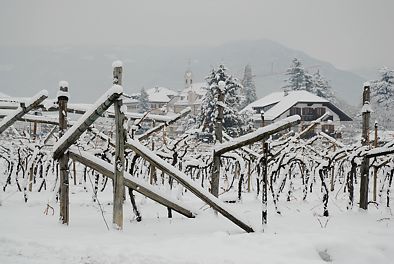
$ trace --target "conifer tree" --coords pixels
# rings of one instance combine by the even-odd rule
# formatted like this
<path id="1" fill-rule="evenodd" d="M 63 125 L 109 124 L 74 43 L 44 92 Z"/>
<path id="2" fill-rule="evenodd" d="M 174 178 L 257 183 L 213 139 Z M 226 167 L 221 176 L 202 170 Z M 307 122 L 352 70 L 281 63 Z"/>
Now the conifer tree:
<path id="1" fill-rule="evenodd" d="M 255 83 L 253 79 L 252 69 L 250 65 L 249 64 L 245 66 L 244 76 L 242 81 L 243 89 L 243 99 L 241 103 L 241 109 L 245 107 L 251 103 L 257 100 Z"/>
<path id="2" fill-rule="evenodd" d="M 219 65 L 218 69 L 212 69 L 209 76 L 206 79 L 209 86 L 208 90 L 203 99 L 201 106 L 201 110 L 197 118 L 197 124 L 201 127 L 202 125 L 203 132 L 212 135 L 214 134 L 215 121 L 217 116 L 219 87 L 218 84 L 221 80 L 225 83 L 224 94 L 225 96 L 223 105 L 224 109 L 223 128 L 225 132 L 234 137 L 238 136 L 247 132 L 251 129 L 251 122 L 250 118 L 246 118 L 239 113 L 238 108 L 239 110 L 241 96 L 240 95 L 241 84 L 237 80 L 227 73 L 227 70 L 224 65 Z"/>
<path id="3" fill-rule="evenodd" d="M 313 87 L 311 92 L 315 94 L 320 97 L 324 98 L 333 103 L 337 103 L 337 101 L 333 92 L 332 91 L 331 87 L 326 79 L 321 75 L 319 69 L 313 76 Z"/>
<path id="4" fill-rule="evenodd" d="M 286 73 L 287 76 L 289 76 L 285 83 L 287 83 L 283 88 L 287 90 L 305 90 L 305 70 L 303 67 L 301 62 L 296 58 L 294 58 L 291 65 L 288 69 Z"/>
<path id="5" fill-rule="evenodd" d="M 142 113 L 146 112 L 150 110 L 149 99 L 149 97 L 143 86 L 140 92 L 140 95 L 138 97 L 138 110 L 141 114 Z"/>
<path id="6" fill-rule="evenodd" d="M 380 71 L 380 79 L 371 82 L 371 102 L 374 109 L 374 113 L 373 114 L 377 120 L 379 124 L 386 128 L 394 129 L 394 75 L 394 71 L 384 66 Z"/>

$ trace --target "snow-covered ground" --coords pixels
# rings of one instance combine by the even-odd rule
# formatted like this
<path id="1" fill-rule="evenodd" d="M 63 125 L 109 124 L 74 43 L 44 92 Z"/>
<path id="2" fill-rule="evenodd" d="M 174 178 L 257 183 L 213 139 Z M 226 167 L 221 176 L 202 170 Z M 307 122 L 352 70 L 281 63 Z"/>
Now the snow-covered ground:
<path id="1" fill-rule="evenodd" d="M 30 194 L 28 203 L 24 203 L 22 194 L 11 189 L 1 195 L 2 204 L 0 208 L 0 263 L 83 263 L 88 264 L 159 263 L 323 263 L 328 260 L 334 263 L 381 264 L 394 263 L 394 223 L 390 211 L 381 208 L 377 210 L 372 204 L 368 212 L 362 212 L 357 209 L 345 211 L 347 200 L 329 200 L 330 216 L 326 228 L 322 228 L 326 220 L 318 215 L 323 211 L 318 198 L 313 202 L 292 201 L 280 204 L 281 215 L 275 214 L 273 208 L 269 205 L 268 227 L 263 231 L 260 224 L 260 200 L 255 198 L 255 194 L 244 194 L 242 203 L 230 204 L 231 207 L 250 221 L 258 231 L 248 234 L 222 216 L 217 216 L 189 192 L 184 198 L 184 202 L 190 204 L 200 212 L 196 219 L 188 219 L 176 213 L 172 219 L 167 218 L 167 209 L 137 194 L 136 200 L 143 217 L 142 222 L 135 222 L 128 197 L 125 202 L 124 213 L 125 222 L 123 231 L 107 230 L 98 204 L 92 201 L 92 191 L 85 192 L 81 186 L 71 186 L 70 226 L 63 226 L 58 221 L 58 204 L 56 204 L 54 214 L 44 215 L 46 204 L 51 195 L 49 192 Z M 99 199 L 104 211 L 104 216 L 110 227 L 112 220 L 112 192 L 110 182 L 105 191 L 99 194 Z"/>

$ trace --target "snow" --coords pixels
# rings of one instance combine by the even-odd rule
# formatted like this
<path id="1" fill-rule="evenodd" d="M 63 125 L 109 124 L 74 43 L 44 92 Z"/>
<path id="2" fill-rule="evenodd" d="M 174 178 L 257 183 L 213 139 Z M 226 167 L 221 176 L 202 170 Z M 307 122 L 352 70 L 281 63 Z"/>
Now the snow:
<path id="1" fill-rule="evenodd" d="M 69 87 L 69 83 L 67 81 L 61 80 L 63 81 L 59 81 L 59 87 L 65 87 L 63 88 L 68 87 Z"/>
<path id="2" fill-rule="evenodd" d="M 364 82 L 363 86 L 366 87 L 370 87 L 371 85 L 372 84 L 368 81 L 366 82 Z"/>
<path id="3" fill-rule="evenodd" d="M 374 112 L 371 106 L 367 100 L 363 105 L 362 110 L 361 108 L 361 113 L 369 113 Z"/>
<path id="4" fill-rule="evenodd" d="M 123 65 L 122 61 L 118 60 L 114 61 L 112 64 L 112 68 L 123 67 Z"/>
<path id="5" fill-rule="evenodd" d="M 0 208 L 0 263 L 37 264 L 51 263 L 102 264 L 150 263 L 154 264 L 165 263 L 216 263 L 290 263 L 294 264 L 317 263 L 325 263 L 320 256 L 323 251 L 337 264 L 389 264 L 394 258 L 394 246 L 392 242 L 394 237 L 393 220 L 389 213 L 382 213 L 372 208 L 368 213 L 356 211 L 342 212 L 338 210 L 333 211 L 326 228 L 321 228 L 318 222 L 319 217 L 313 213 L 316 203 L 306 203 L 298 201 L 288 203 L 288 208 L 280 215 L 274 214 L 272 204 L 268 206 L 268 224 L 264 231 L 250 234 L 240 233 L 236 226 L 232 225 L 223 218 L 214 216 L 211 210 L 204 211 L 195 219 L 187 219 L 176 214 L 172 219 L 165 218 L 168 210 L 136 194 L 137 205 L 142 211 L 143 221 L 138 223 L 132 217 L 130 202 L 124 204 L 124 231 L 107 230 L 102 219 L 97 203 L 91 202 L 91 194 L 84 191 L 81 185 L 71 186 L 70 226 L 63 226 L 58 223 L 58 204 L 54 208 L 54 214 L 44 215 L 47 193 L 31 193 L 29 202 L 24 204 L 19 193 L 6 192 L 3 196 L 3 204 Z M 236 209 L 250 219 L 260 220 L 260 201 L 256 200 L 253 194 L 245 194 L 244 202 L 235 204 Z M 112 188 L 98 194 L 103 208 L 105 217 L 110 224 L 112 213 Z M 192 203 L 199 205 L 198 201 L 189 198 Z"/>
<path id="6" fill-rule="evenodd" d="M 127 112 L 127 106 L 123 104 L 120 109 L 120 112 L 124 114 Z"/>

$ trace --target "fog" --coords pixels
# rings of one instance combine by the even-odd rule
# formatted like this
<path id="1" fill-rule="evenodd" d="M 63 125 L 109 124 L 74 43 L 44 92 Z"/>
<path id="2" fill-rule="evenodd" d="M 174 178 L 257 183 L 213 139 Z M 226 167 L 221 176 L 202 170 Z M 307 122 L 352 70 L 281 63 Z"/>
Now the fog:
<path id="1" fill-rule="evenodd" d="M 388 0 L 367 1 L 361 0 L 332 0 L 328 1 L 316 0 L 279 0 L 271 1 L 253 0 L 245 1 L 223 0 L 210 0 L 190 1 L 186 0 L 106 1 L 88 0 L 84 1 L 70 0 L 66 1 L 48 0 L 22 1 L 18 0 L 2 0 L 0 4 L 0 46 L 124 46 L 169 46 L 173 47 L 198 46 L 216 46 L 230 41 L 262 39 L 271 39 L 292 48 L 301 50 L 319 59 L 333 63 L 338 68 L 347 69 L 379 67 L 384 65 L 394 67 L 394 36 L 392 28 L 394 24 L 394 1 Z"/>

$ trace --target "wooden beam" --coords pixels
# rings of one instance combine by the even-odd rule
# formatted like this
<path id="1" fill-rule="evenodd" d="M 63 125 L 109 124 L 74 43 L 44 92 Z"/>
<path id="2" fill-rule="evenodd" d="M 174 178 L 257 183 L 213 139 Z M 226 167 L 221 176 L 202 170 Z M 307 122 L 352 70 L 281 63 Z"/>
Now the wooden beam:
<path id="1" fill-rule="evenodd" d="M 370 151 L 370 153 L 367 152 L 367 153 L 365 157 L 368 158 L 368 159 L 377 157 L 387 155 L 394 154 L 394 148 L 388 149 L 382 150 L 384 149 L 379 148 L 375 148 L 377 149 L 372 149 L 376 151 Z"/>
<path id="2" fill-rule="evenodd" d="M 322 122 L 323 119 L 329 116 L 329 113 L 327 112 L 322 115 L 322 116 L 315 120 L 311 122 L 311 124 L 297 135 L 296 134 L 296 138 L 302 138 L 302 136 L 309 132 L 309 131 L 313 129 Z"/>
<path id="3" fill-rule="evenodd" d="M 159 190 L 154 190 L 153 186 L 140 180 L 125 172 L 124 184 L 125 186 L 134 190 L 160 204 L 166 207 L 169 207 L 173 210 L 189 218 L 194 218 L 195 216 L 192 210 L 183 205 L 180 201 L 176 200 L 169 196 L 163 193 Z M 70 158 L 81 163 L 82 164 L 93 169 L 101 174 L 106 177 L 109 177 L 110 179 L 114 179 L 113 164 L 108 163 L 89 153 L 75 150 L 69 150 Z"/>
<path id="4" fill-rule="evenodd" d="M 225 153 L 251 144 L 261 140 L 267 138 L 271 135 L 281 131 L 289 128 L 295 125 L 300 123 L 301 118 L 297 115 L 294 115 L 274 123 L 258 129 L 254 132 L 245 135 L 215 146 L 215 154 L 220 155 Z"/>
<path id="5" fill-rule="evenodd" d="M 0 134 L 4 132 L 7 128 L 17 121 L 20 118 L 30 111 L 36 108 L 48 97 L 48 93 L 46 90 L 42 90 L 34 96 L 32 98 L 28 104 L 26 105 L 22 103 L 20 107 L 11 114 L 5 117 L 0 123 Z"/>
<path id="6" fill-rule="evenodd" d="M 96 120 L 121 96 L 123 91 L 122 87 L 118 85 L 114 85 L 113 87 L 106 92 L 103 96 L 98 99 L 94 105 L 95 107 L 86 112 L 59 140 L 53 147 L 53 158 L 58 159 L 62 153 L 64 153 L 88 128 Z"/>
<path id="7" fill-rule="evenodd" d="M 239 218 L 227 208 L 225 204 L 206 190 L 201 187 L 190 180 L 189 177 L 178 169 L 162 159 L 149 149 L 136 140 L 129 140 L 126 146 L 131 149 L 139 155 L 144 158 L 157 168 L 175 179 L 187 189 L 209 205 L 215 210 L 247 232 L 254 232 L 253 228 L 244 221 Z"/>

